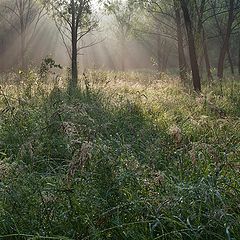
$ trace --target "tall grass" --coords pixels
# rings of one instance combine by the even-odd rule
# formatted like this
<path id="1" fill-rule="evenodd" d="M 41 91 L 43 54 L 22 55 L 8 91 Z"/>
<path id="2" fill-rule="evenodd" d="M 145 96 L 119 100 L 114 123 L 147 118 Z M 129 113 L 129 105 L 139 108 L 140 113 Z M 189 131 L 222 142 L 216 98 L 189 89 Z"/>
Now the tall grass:
<path id="1" fill-rule="evenodd" d="M 15 86 L 15 83 L 2 85 L 1 92 L 0 147 L 0 239 L 125 239 L 129 240 L 184 239 L 240 239 L 240 186 L 239 177 L 240 135 L 239 82 L 225 81 L 223 88 L 223 97 L 216 84 L 210 88 L 207 84 L 201 97 L 189 92 L 173 77 L 148 74 L 104 72 L 90 71 L 82 77 L 81 91 L 77 90 L 71 98 L 65 90 L 66 85 L 62 79 L 54 84 L 43 81 L 33 71 L 24 77 L 24 83 Z"/>

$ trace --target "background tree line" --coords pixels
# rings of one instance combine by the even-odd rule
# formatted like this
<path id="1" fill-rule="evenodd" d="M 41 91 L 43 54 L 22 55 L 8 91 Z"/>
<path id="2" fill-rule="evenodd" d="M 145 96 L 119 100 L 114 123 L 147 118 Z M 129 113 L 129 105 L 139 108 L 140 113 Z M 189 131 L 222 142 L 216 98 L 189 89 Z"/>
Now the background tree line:
<path id="1" fill-rule="evenodd" d="M 36 50 L 32 43 L 34 38 L 39 38 L 39 30 L 45 21 L 54 23 L 59 33 L 60 38 L 65 48 L 71 63 L 71 84 L 75 89 L 77 85 L 78 73 L 78 56 L 82 54 L 82 50 L 105 42 L 111 32 L 114 37 L 118 46 L 119 70 L 125 71 L 127 69 L 126 62 L 131 54 L 131 46 L 129 42 L 138 42 L 147 53 L 143 55 L 159 72 L 171 71 L 177 67 L 179 68 L 179 76 L 184 83 L 192 78 L 194 91 L 201 91 L 201 79 L 206 77 L 210 82 L 216 77 L 221 80 L 224 76 L 225 70 L 233 75 L 240 74 L 240 2 L 236 0 L 130 0 L 123 1 L 119 0 L 101 0 L 96 6 L 96 1 L 86 0 L 16 0 L 12 1 L 2 0 L 0 6 L 0 33 L 1 70 L 15 66 L 24 70 L 31 62 L 31 52 Z M 18 39 L 17 50 L 9 57 L 14 59 L 10 64 L 6 64 L 3 56 L 15 39 Z M 114 52 L 109 44 L 105 52 L 110 51 L 113 56 Z M 40 34 L 45 34 L 43 30 Z"/>

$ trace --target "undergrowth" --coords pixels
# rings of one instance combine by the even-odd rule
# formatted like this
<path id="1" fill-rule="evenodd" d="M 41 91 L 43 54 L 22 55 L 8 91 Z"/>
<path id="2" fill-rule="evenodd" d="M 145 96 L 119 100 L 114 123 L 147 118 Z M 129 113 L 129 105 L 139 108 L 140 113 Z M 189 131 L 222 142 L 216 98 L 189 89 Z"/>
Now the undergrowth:
<path id="1" fill-rule="evenodd" d="M 166 76 L 97 72 L 92 71 L 83 75 L 81 88 L 70 97 L 65 89 L 65 85 L 58 81 L 53 84 L 41 82 L 34 72 L 24 76 L 25 82 L 19 85 L 5 84 L 1 86 L 0 151 L 0 239 L 111 239 L 141 240 L 174 239 L 240 239 L 240 186 L 239 177 L 240 135 L 239 82 L 233 81 L 225 82 L 220 92 L 217 82 L 210 87 L 206 84 L 203 94 L 199 96 L 185 90 L 176 79 Z"/>

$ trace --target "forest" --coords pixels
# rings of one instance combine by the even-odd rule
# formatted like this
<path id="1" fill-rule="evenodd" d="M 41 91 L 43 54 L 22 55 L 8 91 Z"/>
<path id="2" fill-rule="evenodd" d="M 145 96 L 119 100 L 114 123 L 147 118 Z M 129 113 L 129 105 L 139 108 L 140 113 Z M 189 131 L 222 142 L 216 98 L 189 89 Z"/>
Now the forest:
<path id="1" fill-rule="evenodd" d="M 0 240 L 220 240 L 240 240 L 240 0 L 0 0 Z"/>

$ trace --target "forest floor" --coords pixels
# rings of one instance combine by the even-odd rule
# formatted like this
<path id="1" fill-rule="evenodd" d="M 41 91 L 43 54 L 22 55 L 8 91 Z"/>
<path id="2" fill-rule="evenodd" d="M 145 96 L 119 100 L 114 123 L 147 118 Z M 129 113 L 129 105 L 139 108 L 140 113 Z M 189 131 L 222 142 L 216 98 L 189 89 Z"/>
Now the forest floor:
<path id="1" fill-rule="evenodd" d="M 82 91 L 76 91 L 71 99 L 65 90 L 65 84 L 60 82 L 51 83 L 41 82 L 36 74 L 30 73 L 25 77 L 26 81 L 19 86 L 12 83 L 2 84 L 0 91 L 0 229 L 0 239 L 78 239 L 111 240 L 204 239 L 240 239 L 240 80 L 224 80 L 221 89 L 218 82 L 203 85 L 203 95 L 197 95 L 188 91 L 175 79 L 165 75 L 160 76 L 140 73 L 112 73 L 91 71 L 82 78 Z"/>

